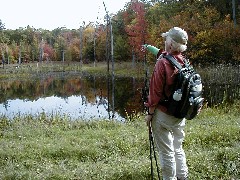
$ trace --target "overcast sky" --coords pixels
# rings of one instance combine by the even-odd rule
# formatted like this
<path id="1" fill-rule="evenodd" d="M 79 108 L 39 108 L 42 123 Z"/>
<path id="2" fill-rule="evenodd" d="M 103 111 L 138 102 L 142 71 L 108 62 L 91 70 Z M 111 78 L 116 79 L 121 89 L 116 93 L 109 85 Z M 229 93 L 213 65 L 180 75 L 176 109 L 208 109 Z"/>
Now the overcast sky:
<path id="1" fill-rule="evenodd" d="M 0 18 L 5 25 L 5 29 L 17 29 L 21 27 L 25 28 L 28 25 L 37 29 L 40 28 L 51 30 L 60 27 L 65 27 L 69 29 L 78 29 L 84 20 L 87 24 L 90 21 L 94 22 L 102 20 L 105 14 L 105 9 L 102 0 L 0 0 L 1 9 L 0 10 Z M 121 9 L 123 9 L 125 4 L 132 0 L 104 0 L 108 13 L 115 13 Z"/>

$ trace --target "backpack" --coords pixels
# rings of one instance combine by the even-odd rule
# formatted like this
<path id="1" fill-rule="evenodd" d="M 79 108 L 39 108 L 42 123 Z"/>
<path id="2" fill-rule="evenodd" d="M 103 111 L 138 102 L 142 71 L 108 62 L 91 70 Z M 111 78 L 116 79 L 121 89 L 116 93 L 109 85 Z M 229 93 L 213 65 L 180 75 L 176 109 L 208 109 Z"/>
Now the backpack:
<path id="1" fill-rule="evenodd" d="M 173 115 L 177 118 L 185 118 L 189 120 L 193 119 L 196 115 L 198 115 L 203 105 L 204 98 L 202 98 L 202 83 L 200 75 L 198 74 L 190 64 L 188 60 L 184 59 L 185 64 L 184 64 L 183 68 L 182 66 L 175 58 L 170 55 L 164 55 L 163 57 L 170 61 L 172 65 L 178 69 L 178 71 L 174 90 L 172 94 L 168 99 L 166 105 L 169 113 Z"/>

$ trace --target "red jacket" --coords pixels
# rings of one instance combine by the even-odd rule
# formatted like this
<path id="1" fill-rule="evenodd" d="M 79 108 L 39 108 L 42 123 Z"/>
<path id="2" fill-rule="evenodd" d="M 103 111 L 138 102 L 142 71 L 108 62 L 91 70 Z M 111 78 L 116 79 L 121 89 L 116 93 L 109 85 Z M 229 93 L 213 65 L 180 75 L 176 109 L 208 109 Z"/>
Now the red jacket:
<path id="1" fill-rule="evenodd" d="M 146 104 L 147 107 L 151 107 L 155 106 L 162 111 L 168 114 L 167 109 L 164 105 L 160 105 L 159 102 L 166 100 L 173 93 L 174 89 L 174 83 L 176 79 L 176 74 L 178 70 L 165 58 L 161 58 L 161 56 L 160 56 L 157 61 L 154 68 L 150 81 L 150 83 L 148 101 Z M 173 55 L 182 66 L 184 64 L 182 53 L 174 55 Z M 167 52 L 163 52 L 163 54 L 167 54 Z"/>

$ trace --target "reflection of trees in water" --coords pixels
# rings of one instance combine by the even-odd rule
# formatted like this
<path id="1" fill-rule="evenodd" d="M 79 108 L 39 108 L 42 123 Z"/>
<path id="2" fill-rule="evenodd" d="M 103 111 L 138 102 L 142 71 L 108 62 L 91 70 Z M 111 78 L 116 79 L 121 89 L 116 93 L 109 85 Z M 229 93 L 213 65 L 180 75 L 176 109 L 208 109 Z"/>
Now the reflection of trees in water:
<path id="1" fill-rule="evenodd" d="M 70 96 L 75 95 L 80 96 L 82 105 L 86 105 L 88 103 L 92 103 L 98 107 L 103 106 L 108 112 L 112 111 L 110 101 L 115 100 L 111 96 L 109 101 L 108 96 L 107 77 L 103 76 L 102 77 L 98 76 L 75 77 L 62 78 L 57 78 L 53 76 L 49 76 L 47 77 L 41 77 L 38 79 L 33 80 L 29 79 L 22 80 L 8 81 L 6 83 L 3 81 L 0 82 L 0 90 L 2 95 L 0 98 L 1 103 L 5 103 L 7 108 L 7 101 L 11 99 L 15 99 L 28 100 L 32 101 L 40 98 L 54 96 L 60 97 L 66 100 Z M 121 105 L 126 103 L 119 102 L 119 104 L 116 109 L 118 112 L 118 108 L 124 109 L 125 108 Z M 125 87 L 123 89 L 119 89 L 125 93 L 129 91 L 128 89 L 132 87 Z M 123 101 L 128 100 L 125 98 L 121 100 Z M 118 93 L 122 95 L 122 92 Z M 122 109 L 120 112 L 124 112 Z M 122 113 L 121 116 L 125 116 Z M 124 87 L 126 84 L 124 82 Z"/>
<path id="2" fill-rule="evenodd" d="M 100 93 L 101 91 L 100 96 L 97 97 L 96 100 L 98 107 L 100 105 L 104 105 L 104 106 L 108 104 L 107 100 L 103 98 L 102 93 L 102 89 L 100 89 Z"/>
<path id="3" fill-rule="evenodd" d="M 35 100 L 42 97 L 46 97 L 55 95 L 56 96 L 63 97 L 67 97 L 80 92 L 81 86 L 81 79 L 79 78 L 62 79 L 56 78 L 50 76 L 45 78 L 39 79 L 28 79 L 22 80 L 8 81 L 6 84 L 6 81 L 1 81 L 0 84 L 0 102 L 2 103 L 9 99 L 15 99 L 17 98 L 22 99 Z"/>
<path id="4" fill-rule="evenodd" d="M 81 100 L 82 104 L 83 105 L 87 104 L 87 98 L 86 97 L 82 95 L 81 97 L 80 95 L 82 102 Z"/>
<path id="5" fill-rule="evenodd" d="M 108 76 L 82 76 L 74 75 L 72 76 L 61 77 L 49 76 L 41 76 L 35 79 L 7 80 L 0 81 L 0 102 L 4 105 L 7 110 L 8 106 L 8 100 L 13 99 L 32 100 L 36 100 L 43 97 L 55 96 L 67 99 L 69 97 L 73 95 L 80 96 L 82 105 L 90 103 L 99 107 L 104 107 L 108 111 L 113 110 L 111 104 L 114 100 L 114 110 L 123 117 L 126 117 L 126 113 L 128 114 L 137 113 L 142 111 L 141 92 L 139 89 L 143 88 L 144 80 L 140 78 L 122 77 L 116 77 L 114 81 L 114 96 L 111 96 L 112 92 L 112 88 L 108 86 Z M 200 73 L 203 79 L 204 91 L 203 95 L 207 102 L 211 106 L 224 102 L 232 102 L 236 99 L 240 99 L 240 82 L 239 69 L 233 69 L 233 67 L 225 69 L 222 67 L 214 70 L 202 70 Z"/>

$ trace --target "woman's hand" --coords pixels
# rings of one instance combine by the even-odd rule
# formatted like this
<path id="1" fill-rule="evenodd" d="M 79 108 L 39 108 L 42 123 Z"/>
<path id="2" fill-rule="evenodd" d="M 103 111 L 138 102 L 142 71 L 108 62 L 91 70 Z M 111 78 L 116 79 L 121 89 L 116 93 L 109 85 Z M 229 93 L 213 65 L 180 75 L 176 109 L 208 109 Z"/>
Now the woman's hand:
<path id="1" fill-rule="evenodd" d="M 145 44 L 141 46 L 141 51 L 145 53 L 147 49 L 147 44 Z"/>
<path id="2" fill-rule="evenodd" d="M 151 120 L 152 122 L 153 115 L 146 115 L 145 119 L 147 127 L 148 126 L 149 128 L 150 124 Z"/>

